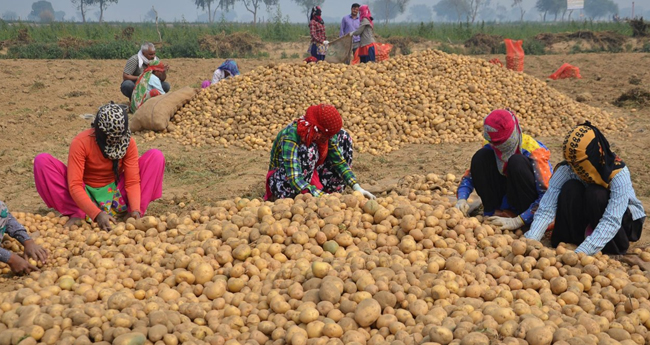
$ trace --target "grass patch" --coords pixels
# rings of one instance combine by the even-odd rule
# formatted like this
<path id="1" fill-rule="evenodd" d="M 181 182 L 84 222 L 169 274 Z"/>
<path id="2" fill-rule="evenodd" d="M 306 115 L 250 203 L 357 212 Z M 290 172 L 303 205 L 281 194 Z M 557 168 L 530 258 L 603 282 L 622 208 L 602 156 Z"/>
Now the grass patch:
<path id="1" fill-rule="evenodd" d="M 144 41 L 155 41 L 161 58 L 267 57 L 257 49 L 238 51 L 243 43 L 282 42 L 306 41 L 309 35 L 308 27 L 303 23 L 290 23 L 278 8 L 271 21 L 254 25 L 221 21 L 210 24 L 181 22 L 163 23 L 159 26 L 161 42 L 154 23 L 61 23 L 41 24 L 0 21 L 0 41 L 7 41 L 8 51 L 4 58 L 39 59 L 127 59 Z M 484 22 L 474 24 L 466 23 L 402 23 L 376 26 L 376 34 L 383 40 L 398 38 L 412 40 L 430 40 L 447 44 L 443 48 L 450 52 L 455 52 L 448 46 L 459 45 L 478 34 L 488 36 L 524 40 L 524 48 L 527 54 L 544 54 L 543 44 L 535 42 L 534 37 L 542 33 L 602 32 L 606 31 L 627 37 L 632 37 L 632 28 L 625 23 L 604 23 L 589 21 L 556 23 L 527 22 L 523 23 L 506 23 Z M 220 40 L 206 46 L 205 38 L 245 38 L 229 47 Z M 338 24 L 326 23 L 328 37 L 338 37 Z M 499 45 L 490 49 L 492 53 L 500 53 L 505 50 Z M 407 44 L 400 52 L 408 55 L 412 49 Z M 476 49 L 476 53 L 485 53 L 485 49 Z M 650 45 L 643 50 L 650 50 Z"/>
<path id="2" fill-rule="evenodd" d="M 624 108 L 642 108 L 650 106 L 650 92 L 645 89 L 637 87 L 629 90 L 621 95 L 614 103 L 614 105 Z"/>

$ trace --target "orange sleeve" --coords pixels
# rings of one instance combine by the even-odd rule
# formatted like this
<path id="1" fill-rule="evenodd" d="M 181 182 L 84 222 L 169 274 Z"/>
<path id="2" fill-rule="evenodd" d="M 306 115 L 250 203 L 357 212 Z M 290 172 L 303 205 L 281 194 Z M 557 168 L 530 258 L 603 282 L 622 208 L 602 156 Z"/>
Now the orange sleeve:
<path id="1" fill-rule="evenodd" d="M 132 137 L 125 156 L 122 162 L 124 170 L 126 197 L 128 201 L 130 212 L 136 211 L 141 212 L 140 208 L 141 200 L 140 174 L 138 150 L 134 139 Z"/>
<path id="2" fill-rule="evenodd" d="M 81 139 L 74 138 L 69 150 L 68 162 L 67 179 L 69 191 L 71 196 L 79 208 L 89 217 L 94 220 L 101 211 L 94 203 L 85 191 L 85 185 L 83 180 L 85 167 L 87 149 Z"/>

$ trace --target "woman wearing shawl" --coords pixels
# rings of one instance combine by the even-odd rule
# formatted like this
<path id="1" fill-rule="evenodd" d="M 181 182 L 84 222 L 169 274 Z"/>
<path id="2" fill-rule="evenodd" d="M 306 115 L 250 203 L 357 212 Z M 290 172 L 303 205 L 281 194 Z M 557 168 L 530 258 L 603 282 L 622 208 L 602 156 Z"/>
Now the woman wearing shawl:
<path id="1" fill-rule="evenodd" d="M 600 251 L 606 254 L 625 254 L 631 241 L 637 241 L 640 237 L 646 215 L 642 204 L 637 198 L 631 182 L 629 170 L 621 159 L 611 151 L 608 141 L 597 128 L 587 122 L 573 129 L 567 136 L 563 145 L 564 161 L 559 164 L 550 181 L 549 189 L 542 200 L 535 219 L 525 237 L 536 240 L 540 239 L 547 225 L 555 219 L 555 225 L 551 238 L 551 243 L 554 247 L 563 242 L 578 245 L 576 252 L 592 255 Z"/>
<path id="2" fill-rule="evenodd" d="M 222 80 L 235 76 L 240 75 L 240 71 L 239 71 L 237 63 L 233 60 L 228 59 L 221 65 L 215 70 L 211 81 L 206 80 L 202 84 L 202 88 L 206 88 L 217 83 Z"/>
<path id="3" fill-rule="evenodd" d="M 471 211 L 467 199 L 475 188 L 482 201 L 485 215 L 492 224 L 507 230 L 515 230 L 530 224 L 541 200 L 547 189 L 552 170 L 549 162 L 550 152 L 542 143 L 521 132 L 516 116 L 510 110 L 495 110 L 485 118 L 483 135 L 487 144 L 473 155 L 470 168 L 461 179 L 457 194 L 458 200 L 456 207 L 466 215 Z M 512 218 L 506 216 L 512 212 L 518 216 Z"/>
<path id="4" fill-rule="evenodd" d="M 374 34 L 374 25 L 372 16 L 368 6 L 363 4 L 359 9 L 360 17 L 360 25 L 357 30 L 349 34 L 352 36 L 360 36 L 360 40 L 359 47 L 357 51 L 361 63 L 375 62 L 375 58 L 376 52 Z"/>
<path id="5" fill-rule="evenodd" d="M 43 248 L 35 243 L 33 239 L 31 239 L 23 225 L 18 222 L 9 211 L 4 202 L 0 201 L 0 240 L 5 234 L 15 239 L 23 245 L 25 253 L 21 256 L 13 253 L 6 249 L 0 247 L 0 262 L 7 264 L 14 273 L 21 274 L 39 270 L 27 261 L 30 258 L 37 260 L 44 264 L 46 263 L 48 255 L 47 251 Z"/>
<path id="6" fill-rule="evenodd" d="M 317 197 L 327 193 L 342 192 L 346 185 L 351 186 L 353 190 L 361 192 L 365 197 L 375 199 L 373 195 L 360 187 L 350 167 L 352 160 L 352 140 L 350 136 L 342 127 L 342 118 L 333 105 L 320 104 L 309 107 L 304 116 L 294 121 L 278 133 L 272 148 L 269 169 L 266 181 L 266 191 L 265 200 L 274 200 L 282 198 L 292 198 L 302 193 L 309 193 Z"/>
<path id="7" fill-rule="evenodd" d="M 91 128 L 83 131 L 74 138 L 69 149 L 68 166 L 46 153 L 39 154 L 34 161 L 34 176 L 37 191 L 48 207 L 55 209 L 65 216 L 71 217 L 69 225 L 78 219 L 86 217 L 87 221 L 96 221 L 101 229 L 108 230 L 115 216 L 128 216 L 138 218 L 145 213 L 150 202 L 161 197 L 165 160 L 163 155 L 159 150 L 151 149 L 138 158 L 138 149 L 129 129 L 126 109 L 118 105 L 111 103 L 100 108 Z"/>
<path id="8" fill-rule="evenodd" d="M 310 21 L 309 25 L 311 38 L 310 54 L 319 61 L 325 60 L 327 49 L 328 42 L 326 36 L 326 32 L 323 20 L 321 16 L 322 12 L 320 6 L 316 6 L 311 9 Z"/>
<path id="9" fill-rule="evenodd" d="M 159 61 L 153 61 L 142 74 L 136 83 L 131 99 L 131 111 L 134 112 L 150 98 L 160 95 L 165 94 L 162 84 L 166 79 L 167 75 L 166 76 L 167 67 Z"/>

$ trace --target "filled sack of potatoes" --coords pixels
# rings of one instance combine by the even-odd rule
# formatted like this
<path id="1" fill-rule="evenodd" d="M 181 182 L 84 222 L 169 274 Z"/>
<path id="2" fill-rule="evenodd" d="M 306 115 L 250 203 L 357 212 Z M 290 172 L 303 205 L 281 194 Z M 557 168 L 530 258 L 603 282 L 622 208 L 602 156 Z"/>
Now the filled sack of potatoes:
<path id="1" fill-rule="evenodd" d="M 130 122 L 130 128 L 133 132 L 146 130 L 161 131 L 166 129 L 172 116 L 185 104 L 189 102 L 196 94 L 199 90 L 188 86 L 178 90 L 154 97 L 146 101 L 134 114 Z"/>

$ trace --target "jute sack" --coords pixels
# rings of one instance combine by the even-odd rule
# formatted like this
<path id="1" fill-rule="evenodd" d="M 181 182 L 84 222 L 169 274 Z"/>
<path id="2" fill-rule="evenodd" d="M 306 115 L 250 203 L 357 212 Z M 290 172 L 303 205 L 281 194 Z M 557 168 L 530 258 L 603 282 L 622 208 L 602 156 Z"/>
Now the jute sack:
<path id="1" fill-rule="evenodd" d="M 342 63 L 349 64 L 352 54 L 352 37 L 346 35 L 335 40 L 329 43 L 327 52 L 325 60 L 329 63 Z"/>
<path id="2" fill-rule="evenodd" d="M 167 128 L 171 118 L 183 105 L 187 103 L 197 94 L 199 90 L 188 86 L 178 90 L 158 96 L 152 98 L 148 100 L 134 113 L 133 117 L 130 121 L 130 128 L 133 132 L 146 130 L 161 131 Z"/>

